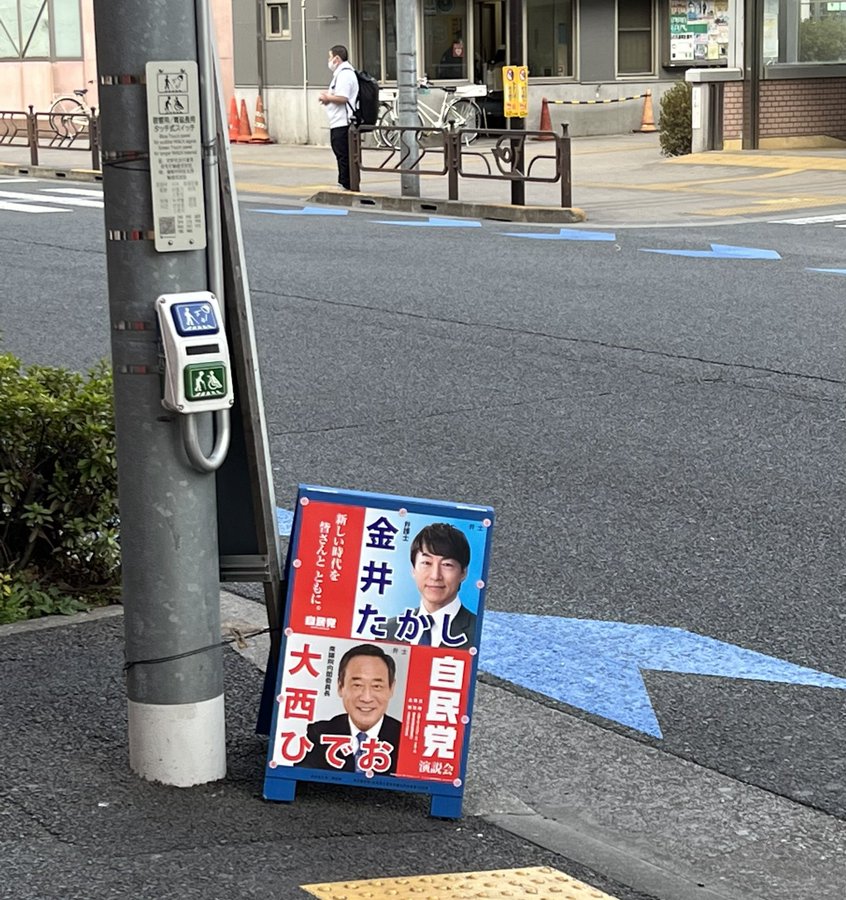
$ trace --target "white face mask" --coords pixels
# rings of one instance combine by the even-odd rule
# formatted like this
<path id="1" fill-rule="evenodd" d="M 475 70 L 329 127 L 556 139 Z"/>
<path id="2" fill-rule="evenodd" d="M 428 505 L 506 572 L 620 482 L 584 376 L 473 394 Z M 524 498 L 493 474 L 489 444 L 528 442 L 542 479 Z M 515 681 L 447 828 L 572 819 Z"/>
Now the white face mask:
<path id="1" fill-rule="evenodd" d="M 334 72 L 336 69 L 338 65 L 338 63 L 336 63 L 334 58 L 328 60 L 328 66 L 329 70 Z"/>

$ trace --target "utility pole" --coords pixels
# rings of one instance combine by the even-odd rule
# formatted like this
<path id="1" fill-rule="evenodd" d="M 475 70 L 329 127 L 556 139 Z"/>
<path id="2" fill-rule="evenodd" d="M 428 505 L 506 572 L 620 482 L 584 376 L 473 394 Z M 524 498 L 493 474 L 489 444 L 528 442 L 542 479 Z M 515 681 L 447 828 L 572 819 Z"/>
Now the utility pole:
<path id="1" fill-rule="evenodd" d="M 151 149 L 145 69 L 148 63 L 183 63 L 189 79 L 196 77 L 198 54 L 197 11 L 193 0 L 94 0 L 102 137 L 107 262 L 116 425 L 126 650 L 130 767 L 143 778 L 183 787 L 220 779 L 226 771 L 215 476 L 190 464 L 183 443 L 183 420 L 191 419 L 201 448 L 209 448 L 213 432 L 210 412 L 184 416 L 163 408 L 158 335 L 156 321 L 157 297 L 209 289 L 206 233 L 186 239 L 187 248 L 164 253 L 155 247 L 173 226 L 154 215 Z M 201 116 L 181 94 L 169 111 L 182 109 L 178 121 Z M 219 191 L 206 172 L 205 193 Z M 167 83 L 178 91 L 183 85 L 176 79 Z M 206 144 L 205 156 L 214 155 L 214 146 Z"/>
<path id="2" fill-rule="evenodd" d="M 417 108 L 417 53 L 416 0 L 397 0 L 396 4 L 398 111 L 398 123 L 401 129 L 416 128 L 419 124 Z M 402 131 L 400 169 L 407 169 L 417 166 L 419 154 L 418 133 L 413 131 Z M 401 175 L 401 196 L 406 197 L 420 197 L 420 175 L 403 171 Z"/>
<path id="3" fill-rule="evenodd" d="M 523 3 L 519 0 L 511 0 L 507 5 L 508 15 L 509 50 L 510 64 L 520 66 L 524 64 L 523 32 Z M 525 172 L 525 145 L 522 139 L 511 140 L 512 162 L 512 171 Z M 525 205 L 525 182 L 515 179 L 511 184 L 511 198 L 512 205 Z M 509 118 L 509 128 L 513 130 L 525 131 L 525 118 Z"/>

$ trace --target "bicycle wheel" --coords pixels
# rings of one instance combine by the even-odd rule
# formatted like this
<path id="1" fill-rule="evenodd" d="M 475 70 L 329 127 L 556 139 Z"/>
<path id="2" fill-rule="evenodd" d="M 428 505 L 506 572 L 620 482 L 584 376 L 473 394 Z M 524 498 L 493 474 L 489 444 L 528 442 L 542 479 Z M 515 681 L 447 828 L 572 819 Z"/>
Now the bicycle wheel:
<path id="1" fill-rule="evenodd" d="M 377 141 L 383 141 L 385 147 L 391 147 L 397 150 L 400 146 L 402 132 L 399 126 L 397 114 L 392 106 L 384 112 L 377 123 L 382 128 L 377 133 Z M 423 121 L 418 112 L 417 121 L 417 126 L 423 128 Z M 425 137 L 425 133 L 419 133 L 418 139 L 421 140 Z"/>
<path id="2" fill-rule="evenodd" d="M 392 147 L 396 148 L 399 147 L 399 140 L 400 134 L 397 128 L 397 120 L 395 111 L 393 107 L 387 107 L 377 121 L 376 140 L 377 145 L 384 148 Z"/>
<path id="3" fill-rule="evenodd" d="M 77 98 L 67 96 L 56 99 L 51 106 L 49 114 L 50 128 L 61 137 L 73 137 L 77 134 L 86 130 L 88 126 L 88 117 L 86 108 Z"/>
<path id="4" fill-rule="evenodd" d="M 481 111 L 475 101 L 462 99 L 453 102 L 447 111 L 445 119 L 448 124 L 453 123 L 460 130 L 466 129 L 471 130 L 462 135 L 462 141 L 467 145 L 471 144 L 478 138 L 478 134 L 473 130 L 481 128 L 482 116 Z"/>

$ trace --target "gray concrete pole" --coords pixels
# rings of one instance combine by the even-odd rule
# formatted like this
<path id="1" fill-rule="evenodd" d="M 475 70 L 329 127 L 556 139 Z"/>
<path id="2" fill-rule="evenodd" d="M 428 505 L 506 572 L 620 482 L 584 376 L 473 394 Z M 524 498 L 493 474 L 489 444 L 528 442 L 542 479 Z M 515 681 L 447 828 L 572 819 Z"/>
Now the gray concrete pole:
<path id="1" fill-rule="evenodd" d="M 417 110 L 417 37 L 416 0 L 397 0 L 396 7 L 397 53 L 397 72 L 398 94 L 397 101 L 398 123 L 401 128 L 413 128 L 419 125 Z M 415 165 L 420 151 L 416 132 L 403 132 L 401 146 L 401 168 L 406 169 Z M 404 172 L 401 176 L 401 196 L 420 197 L 420 175 Z"/>
<path id="2" fill-rule="evenodd" d="M 107 261 L 114 378 L 126 648 L 130 767 L 144 778 L 184 787 L 222 778 L 226 773 L 222 660 L 220 641 L 219 576 L 214 473 L 200 473 L 188 465 L 181 438 L 179 416 L 162 408 L 155 303 L 159 295 L 207 288 L 206 251 L 157 252 L 154 247 L 145 72 L 146 62 L 198 59 L 194 0 L 94 0 L 101 112 Z M 210 444 L 210 414 L 203 415 L 199 431 L 204 446 Z"/>

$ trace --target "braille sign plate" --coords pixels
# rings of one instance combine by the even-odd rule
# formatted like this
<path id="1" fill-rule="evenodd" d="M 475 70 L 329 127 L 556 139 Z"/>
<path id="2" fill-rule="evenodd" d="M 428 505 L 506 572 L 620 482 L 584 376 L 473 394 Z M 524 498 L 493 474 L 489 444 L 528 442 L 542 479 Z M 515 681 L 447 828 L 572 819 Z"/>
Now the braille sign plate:
<path id="1" fill-rule="evenodd" d="M 150 163 L 156 251 L 164 252 L 204 249 L 206 245 L 206 231 L 202 168 L 198 72 L 196 62 L 191 60 L 148 62 L 146 67 Z"/>

